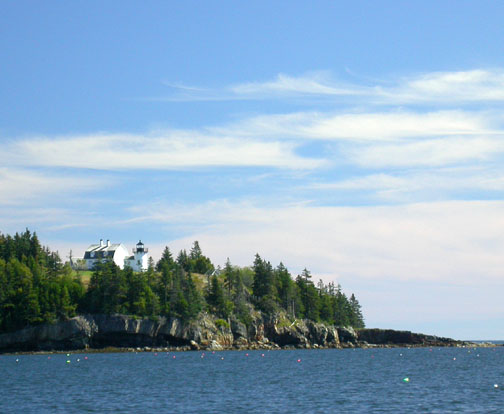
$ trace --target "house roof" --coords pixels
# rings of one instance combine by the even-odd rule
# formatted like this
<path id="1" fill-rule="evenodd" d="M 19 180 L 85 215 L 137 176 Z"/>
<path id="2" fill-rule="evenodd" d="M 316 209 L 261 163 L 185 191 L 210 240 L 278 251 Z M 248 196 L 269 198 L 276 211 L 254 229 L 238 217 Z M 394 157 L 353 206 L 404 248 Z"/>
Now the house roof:
<path id="1" fill-rule="evenodd" d="M 106 245 L 94 244 L 89 246 L 84 255 L 84 259 L 90 259 L 108 257 L 113 257 L 116 251 L 122 244 L 114 244 Z M 94 253 L 92 258 L 91 253 Z"/>
<path id="2" fill-rule="evenodd" d="M 115 244 L 110 244 L 108 247 L 105 243 L 105 245 L 95 244 L 89 246 L 87 250 L 86 248 L 86 252 L 97 251 L 114 251 L 122 245 L 117 243 Z"/>

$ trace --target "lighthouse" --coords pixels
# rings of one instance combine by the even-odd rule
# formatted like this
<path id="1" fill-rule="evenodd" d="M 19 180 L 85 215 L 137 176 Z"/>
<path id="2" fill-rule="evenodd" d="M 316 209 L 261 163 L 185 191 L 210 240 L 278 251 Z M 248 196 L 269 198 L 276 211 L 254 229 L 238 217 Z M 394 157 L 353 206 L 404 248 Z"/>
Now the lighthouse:
<path id="1" fill-rule="evenodd" d="M 140 239 L 136 246 L 133 250 L 133 256 L 128 258 L 128 265 L 135 271 L 143 271 L 147 270 L 148 266 L 148 248 L 145 247 Z"/>

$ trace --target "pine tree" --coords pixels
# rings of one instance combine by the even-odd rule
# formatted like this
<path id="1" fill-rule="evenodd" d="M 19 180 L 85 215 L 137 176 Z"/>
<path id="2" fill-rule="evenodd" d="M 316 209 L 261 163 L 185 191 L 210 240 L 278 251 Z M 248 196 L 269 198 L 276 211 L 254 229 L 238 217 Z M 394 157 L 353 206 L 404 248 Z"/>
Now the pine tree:
<path id="1" fill-rule="evenodd" d="M 272 267 L 270 263 L 262 260 L 258 253 L 256 254 L 253 267 L 254 273 L 253 293 L 256 298 L 260 299 L 265 296 L 273 294 L 274 284 L 274 277 Z"/>
<path id="2" fill-rule="evenodd" d="M 351 311 L 350 320 L 350 324 L 355 328 L 364 328 L 365 326 L 364 319 L 362 314 L 361 307 L 358 301 L 353 293 L 352 294 L 349 300 L 349 306 Z"/>
<path id="3" fill-rule="evenodd" d="M 172 268 L 175 264 L 175 262 L 168 246 L 166 246 L 163 251 L 161 258 L 157 263 L 156 266 L 156 270 L 161 272 L 163 264 L 168 266 L 168 268 Z"/>

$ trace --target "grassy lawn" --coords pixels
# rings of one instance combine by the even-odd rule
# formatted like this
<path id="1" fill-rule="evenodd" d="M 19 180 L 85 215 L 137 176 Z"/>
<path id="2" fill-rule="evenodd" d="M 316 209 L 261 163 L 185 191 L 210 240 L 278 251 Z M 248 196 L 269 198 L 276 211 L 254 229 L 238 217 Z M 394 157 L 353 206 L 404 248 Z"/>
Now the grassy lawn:
<path id="1" fill-rule="evenodd" d="M 78 271 L 76 271 L 75 274 L 80 276 L 82 282 L 86 289 L 87 289 L 88 286 L 92 275 L 93 271 L 87 270 L 84 271 L 82 270 Z"/>

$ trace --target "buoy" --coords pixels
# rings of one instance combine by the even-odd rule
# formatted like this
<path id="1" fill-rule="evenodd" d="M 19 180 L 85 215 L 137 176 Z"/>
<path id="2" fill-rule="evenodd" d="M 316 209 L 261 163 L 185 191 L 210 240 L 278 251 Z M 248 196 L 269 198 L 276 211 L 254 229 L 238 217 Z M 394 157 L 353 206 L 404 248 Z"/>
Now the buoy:
<path id="1" fill-rule="evenodd" d="M 404 377 L 406 378 L 403 378 L 403 382 L 405 382 L 407 383 L 411 380 L 407 377 Z"/>
<path id="2" fill-rule="evenodd" d="M 69 354 L 68 352 L 66 355 L 67 357 L 71 355 Z"/>
<path id="3" fill-rule="evenodd" d="M 248 357 L 250 355 L 247 353 L 244 355 Z"/>
<path id="4" fill-rule="evenodd" d="M 19 359 L 16 359 L 16 363 L 20 362 L 19 361 Z"/>
<path id="5" fill-rule="evenodd" d="M 221 357 L 221 360 L 224 360 L 224 357 Z"/>
<path id="6" fill-rule="evenodd" d="M 87 360 L 88 358 L 89 357 L 85 356 L 84 359 Z"/>
<path id="7" fill-rule="evenodd" d="M 455 362 L 456 358 L 456 357 L 454 357 L 453 359 Z"/>
<path id="8" fill-rule="evenodd" d="M 175 357 L 177 356 L 173 355 L 173 359 L 177 358 Z"/>
<path id="9" fill-rule="evenodd" d="M 499 388 L 499 385 L 498 384 L 494 384 L 494 388 Z"/>
<path id="10" fill-rule="evenodd" d="M 264 357 L 265 355 L 266 354 L 261 354 L 261 357 Z"/>
<path id="11" fill-rule="evenodd" d="M 77 362 L 80 362 L 80 359 L 77 359 Z"/>
<path id="12" fill-rule="evenodd" d="M 66 362 L 67 364 L 71 364 L 69 363 L 72 361 L 68 360 Z"/>
<path id="13" fill-rule="evenodd" d="M 301 359 L 297 359 L 297 362 L 300 363 L 301 361 Z"/>
<path id="14" fill-rule="evenodd" d="M 156 354 L 155 352 L 154 356 L 158 356 L 157 352 Z"/>

